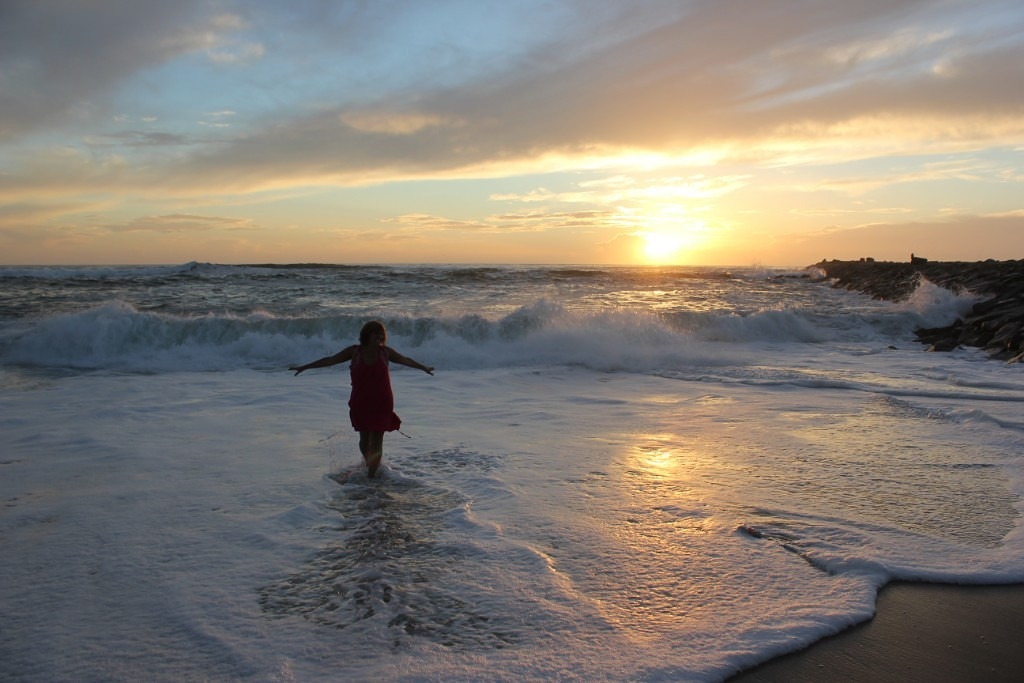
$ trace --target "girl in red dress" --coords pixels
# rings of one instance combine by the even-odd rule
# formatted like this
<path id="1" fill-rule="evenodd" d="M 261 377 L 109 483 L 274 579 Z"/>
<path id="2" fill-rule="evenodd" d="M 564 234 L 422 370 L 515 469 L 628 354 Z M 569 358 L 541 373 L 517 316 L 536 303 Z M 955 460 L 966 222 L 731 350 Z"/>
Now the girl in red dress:
<path id="1" fill-rule="evenodd" d="M 389 361 L 424 371 L 432 375 L 434 369 L 405 356 L 386 345 L 386 331 L 384 325 L 376 320 L 365 324 L 360 333 L 358 345 L 349 346 L 336 354 L 304 365 L 289 367 L 297 374 L 309 369 L 327 367 L 350 361 L 352 391 L 349 399 L 350 417 L 354 429 L 360 433 L 359 448 L 368 469 L 368 477 L 374 477 L 382 458 L 384 432 L 399 430 L 401 422 L 394 410 L 394 401 L 388 366 Z"/>

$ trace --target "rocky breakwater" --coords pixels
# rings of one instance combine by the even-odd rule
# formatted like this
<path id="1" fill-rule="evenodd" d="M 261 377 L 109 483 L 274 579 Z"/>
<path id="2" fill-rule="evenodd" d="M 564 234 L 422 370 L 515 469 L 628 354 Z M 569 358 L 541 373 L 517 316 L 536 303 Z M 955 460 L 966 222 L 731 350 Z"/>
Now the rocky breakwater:
<path id="1" fill-rule="evenodd" d="M 1024 360 L 1024 261 L 936 262 L 915 258 L 911 262 L 839 261 L 823 261 L 812 266 L 821 270 L 834 286 L 865 293 L 879 299 L 898 301 L 908 298 L 924 278 L 936 285 L 959 293 L 968 292 L 983 298 L 967 315 L 944 327 L 919 329 L 915 331 L 918 341 L 928 345 L 929 351 L 949 351 L 961 346 L 982 348 L 993 358 L 1017 362 Z"/>

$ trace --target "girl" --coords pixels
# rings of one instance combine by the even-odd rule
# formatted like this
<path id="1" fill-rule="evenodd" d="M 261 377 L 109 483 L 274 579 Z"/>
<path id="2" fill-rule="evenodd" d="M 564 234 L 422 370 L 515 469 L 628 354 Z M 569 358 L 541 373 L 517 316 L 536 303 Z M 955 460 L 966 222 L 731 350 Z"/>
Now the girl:
<path id="1" fill-rule="evenodd" d="M 368 477 L 374 477 L 382 458 L 384 432 L 399 430 L 401 420 L 394 411 L 394 401 L 388 366 L 389 361 L 424 371 L 432 376 L 434 369 L 405 356 L 386 345 L 386 331 L 384 325 L 377 321 L 370 321 L 363 326 L 359 336 L 359 344 L 350 346 L 331 356 L 325 357 L 305 365 L 289 367 L 297 375 L 306 370 L 332 366 L 350 360 L 351 384 L 352 388 L 349 401 L 350 417 L 354 429 L 360 433 L 359 448 L 368 469 Z"/>

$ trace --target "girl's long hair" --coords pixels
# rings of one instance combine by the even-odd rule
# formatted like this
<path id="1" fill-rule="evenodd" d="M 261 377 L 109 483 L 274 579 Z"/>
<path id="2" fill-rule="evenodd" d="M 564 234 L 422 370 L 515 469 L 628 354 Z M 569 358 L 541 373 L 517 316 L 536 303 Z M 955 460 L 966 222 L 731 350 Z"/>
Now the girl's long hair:
<path id="1" fill-rule="evenodd" d="M 379 332 L 382 336 L 382 340 L 385 344 L 387 335 L 385 327 L 381 322 L 375 320 L 365 323 L 360 332 L 359 337 L 360 346 L 367 346 L 370 341 L 370 336 L 375 332 Z"/>

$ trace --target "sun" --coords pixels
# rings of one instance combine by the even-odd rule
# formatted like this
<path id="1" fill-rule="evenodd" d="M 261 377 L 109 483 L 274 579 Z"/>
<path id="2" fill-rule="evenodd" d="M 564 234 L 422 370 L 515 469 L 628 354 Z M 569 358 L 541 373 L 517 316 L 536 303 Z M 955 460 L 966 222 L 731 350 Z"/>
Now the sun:
<path id="1" fill-rule="evenodd" d="M 690 241 L 683 235 L 671 232 L 645 232 L 637 233 L 642 242 L 642 249 L 644 260 L 652 264 L 663 264 L 678 263 L 680 255 L 684 248 L 688 246 Z"/>

